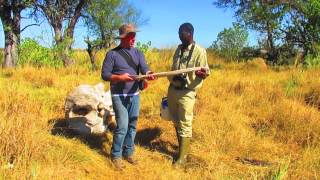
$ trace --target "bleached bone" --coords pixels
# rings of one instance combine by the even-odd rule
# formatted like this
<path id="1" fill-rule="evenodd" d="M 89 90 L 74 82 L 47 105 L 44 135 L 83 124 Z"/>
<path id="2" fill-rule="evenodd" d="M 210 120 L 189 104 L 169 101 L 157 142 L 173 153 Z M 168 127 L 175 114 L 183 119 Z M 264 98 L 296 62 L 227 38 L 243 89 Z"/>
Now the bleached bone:
<path id="1" fill-rule="evenodd" d="M 110 91 L 104 92 L 104 83 L 100 83 L 94 86 L 90 85 L 81 85 L 73 89 L 68 95 L 65 101 L 65 117 L 67 121 L 68 128 L 69 128 L 78 133 L 83 135 L 96 134 L 102 134 L 107 130 L 107 126 L 114 120 L 113 116 L 114 116 Z"/>
<path id="2" fill-rule="evenodd" d="M 151 74 L 155 77 L 163 77 L 172 76 L 185 73 L 193 72 L 198 70 L 205 69 L 207 71 L 209 71 L 209 68 L 207 67 L 194 67 L 192 68 L 182 69 L 178 70 L 163 72 L 162 72 Z M 147 75 L 133 75 L 131 76 L 135 78 L 136 79 L 145 79 L 149 76 Z"/>

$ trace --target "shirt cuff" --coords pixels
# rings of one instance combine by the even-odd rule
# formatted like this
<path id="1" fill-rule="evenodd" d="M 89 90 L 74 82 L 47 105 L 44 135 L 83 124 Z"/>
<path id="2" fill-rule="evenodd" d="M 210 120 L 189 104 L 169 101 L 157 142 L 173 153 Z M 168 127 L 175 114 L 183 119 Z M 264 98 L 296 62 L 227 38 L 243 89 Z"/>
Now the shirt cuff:
<path id="1" fill-rule="evenodd" d="M 102 79 L 103 79 L 107 81 L 111 79 L 112 73 L 105 73 L 103 74 L 102 75 Z"/>

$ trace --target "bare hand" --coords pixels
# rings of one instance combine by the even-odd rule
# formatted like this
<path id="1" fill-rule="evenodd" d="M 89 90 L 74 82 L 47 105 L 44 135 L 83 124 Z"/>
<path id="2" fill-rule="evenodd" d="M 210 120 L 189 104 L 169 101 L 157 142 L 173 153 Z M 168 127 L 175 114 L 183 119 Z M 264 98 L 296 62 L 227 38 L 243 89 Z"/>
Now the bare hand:
<path id="1" fill-rule="evenodd" d="M 119 76 L 119 80 L 122 81 L 134 81 L 135 80 L 130 74 L 126 73 L 125 74 L 117 75 Z"/>
<path id="2" fill-rule="evenodd" d="M 205 68 L 201 68 L 200 70 L 195 71 L 196 76 L 200 77 L 200 78 L 204 79 L 208 76 L 207 72 Z"/>
<path id="3" fill-rule="evenodd" d="M 153 80 L 158 79 L 156 77 L 151 74 L 155 74 L 153 73 L 155 72 L 149 71 L 145 74 L 147 75 L 146 79 L 149 80 Z"/>

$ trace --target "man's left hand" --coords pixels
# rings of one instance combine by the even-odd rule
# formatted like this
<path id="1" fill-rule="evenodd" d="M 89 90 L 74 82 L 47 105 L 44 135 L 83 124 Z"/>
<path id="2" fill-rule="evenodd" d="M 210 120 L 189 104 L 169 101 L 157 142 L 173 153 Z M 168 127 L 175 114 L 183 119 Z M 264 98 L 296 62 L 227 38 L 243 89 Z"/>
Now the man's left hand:
<path id="1" fill-rule="evenodd" d="M 149 80 L 154 80 L 157 78 L 151 74 L 155 74 L 153 73 L 155 72 L 149 71 L 146 73 L 147 77 L 146 79 Z"/>
<path id="2" fill-rule="evenodd" d="M 201 68 L 200 70 L 195 71 L 196 76 L 200 77 L 200 78 L 204 79 L 208 76 L 207 72 L 205 68 Z"/>

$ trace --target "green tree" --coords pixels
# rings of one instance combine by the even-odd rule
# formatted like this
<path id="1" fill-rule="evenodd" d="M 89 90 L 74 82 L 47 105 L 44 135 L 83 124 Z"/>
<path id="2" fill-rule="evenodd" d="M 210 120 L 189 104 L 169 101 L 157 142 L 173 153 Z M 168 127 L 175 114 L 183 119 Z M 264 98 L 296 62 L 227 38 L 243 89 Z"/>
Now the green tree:
<path id="1" fill-rule="evenodd" d="M 54 31 L 54 36 L 55 44 L 59 53 L 59 58 L 63 60 L 64 66 L 69 66 L 75 62 L 70 58 L 69 53 L 73 42 L 74 30 L 77 23 L 83 12 L 84 7 L 88 0 L 37 0 L 35 6 L 35 12 L 40 12 L 40 15 L 44 16 L 52 27 Z"/>
<path id="2" fill-rule="evenodd" d="M 20 55 L 18 64 L 23 66 L 23 65 L 27 64 L 39 67 L 46 66 L 54 67 L 58 67 L 63 66 L 63 65 L 62 61 L 55 59 L 52 52 L 50 48 L 48 48 L 41 46 L 36 40 L 29 38 L 25 38 L 27 39 L 22 40 L 21 44 L 19 47 Z"/>
<path id="3" fill-rule="evenodd" d="M 222 56 L 227 58 L 231 60 L 235 60 L 235 59 L 239 60 L 239 57 L 240 53 L 245 46 L 247 46 L 248 34 L 248 32 L 238 24 L 233 24 L 233 27 L 229 28 L 226 28 L 218 34 L 217 39 L 217 40 L 213 42 L 212 46 L 210 48 L 214 49 Z"/>
<path id="4" fill-rule="evenodd" d="M 305 57 L 308 55 L 312 56 L 316 56 L 319 54 L 320 36 L 320 1 L 316 0 L 302 1 L 304 0 L 298 0 L 296 1 L 290 1 L 284 5 L 291 9 L 289 14 L 290 21 L 285 24 L 285 29 L 283 32 L 285 33 L 286 41 L 296 46 L 300 47 L 303 51 L 303 56 Z"/>
<path id="5" fill-rule="evenodd" d="M 16 66 L 18 62 L 19 54 L 18 48 L 20 43 L 20 33 L 25 29 L 24 27 L 21 31 L 21 11 L 25 9 L 30 6 L 33 2 L 32 0 L 0 0 L 0 16 L 3 27 L 5 40 L 4 57 L 2 67 L 6 68 L 9 67 L 14 67 Z"/>
<path id="6" fill-rule="evenodd" d="M 151 47 L 151 41 L 146 42 L 148 43 L 137 42 L 136 44 L 136 48 L 140 50 L 141 52 L 145 53 L 149 51 Z"/>
<path id="7" fill-rule="evenodd" d="M 93 0 L 88 3 L 86 8 L 85 20 L 87 26 L 89 35 L 85 41 L 87 44 L 87 49 L 93 69 L 97 69 L 94 58 L 97 51 L 102 48 L 109 48 L 115 45 L 116 37 L 118 33 L 118 28 L 124 23 L 132 23 L 138 26 L 144 24 L 148 21 L 142 17 L 141 11 L 137 9 L 132 5 L 125 0 Z"/>
<path id="8" fill-rule="evenodd" d="M 277 48 L 276 44 L 277 40 L 281 37 L 281 31 L 278 29 L 281 27 L 281 23 L 284 17 L 285 12 L 286 8 L 284 6 L 280 6 L 276 1 L 272 1 L 272 3 L 268 1 L 252 0 L 253 1 L 245 0 L 246 1 L 238 0 L 231 0 L 233 1 L 225 0 L 218 0 L 213 3 L 218 7 L 223 8 L 233 8 L 235 11 L 235 15 L 239 23 L 243 24 L 249 29 L 255 30 L 261 34 L 264 38 L 266 43 L 264 43 L 262 48 L 267 50 L 269 55 L 269 59 L 275 63 L 277 59 Z"/>
<path id="9" fill-rule="evenodd" d="M 235 10 L 235 15 L 237 18 L 238 22 L 243 23 L 247 28 L 266 34 L 266 41 L 264 41 L 269 55 L 269 59 L 275 63 L 282 55 L 278 53 L 294 54 L 296 48 L 303 50 L 303 58 L 308 54 L 313 55 L 317 54 L 317 47 L 320 41 L 320 0 L 307 0 L 285 1 L 281 0 L 269 1 L 251 0 L 253 1 L 245 0 L 217 0 L 213 2 L 217 7 L 224 8 L 231 8 Z"/>

